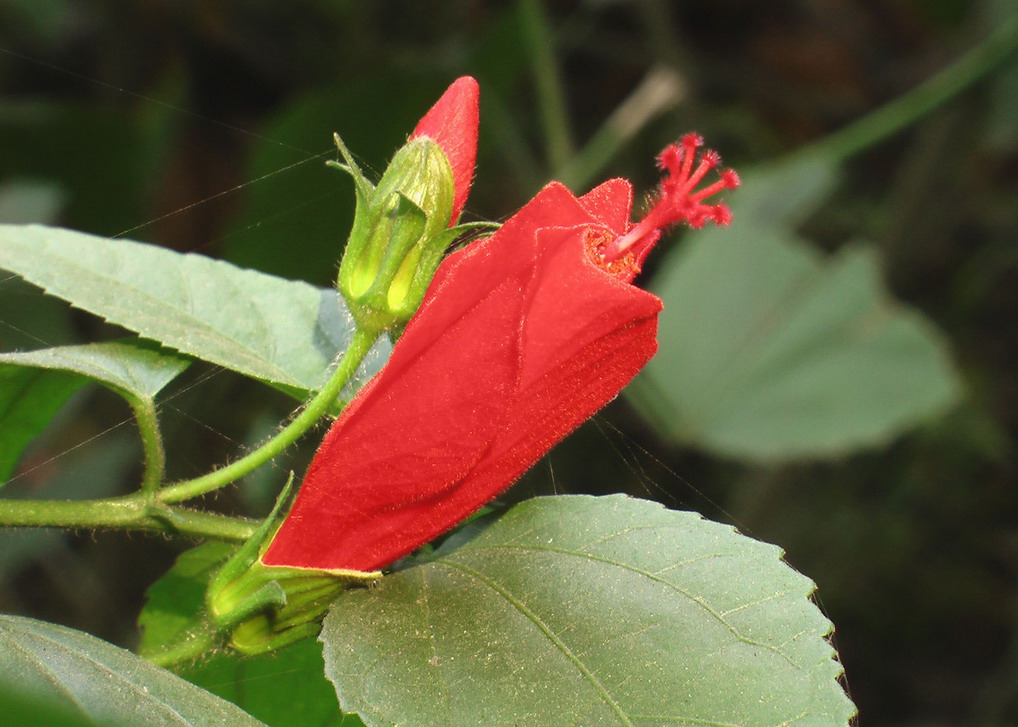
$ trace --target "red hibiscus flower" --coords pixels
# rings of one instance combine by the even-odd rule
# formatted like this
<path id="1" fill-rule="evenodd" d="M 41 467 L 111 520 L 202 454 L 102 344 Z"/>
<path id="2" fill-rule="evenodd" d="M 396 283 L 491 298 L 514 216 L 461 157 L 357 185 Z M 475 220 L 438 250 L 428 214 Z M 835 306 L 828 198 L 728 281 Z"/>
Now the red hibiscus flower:
<path id="1" fill-rule="evenodd" d="M 552 182 L 493 235 L 449 256 L 440 266 L 419 310 L 410 321 L 385 367 L 357 396 L 326 435 L 292 507 L 261 560 L 267 565 L 367 571 L 381 568 L 446 531 L 503 491 L 555 444 L 615 396 L 655 353 L 657 318 L 662 301 L 630 283 L 663 227 L 682 220 L 698 227 L 707 221 L 728 222 L 727 207 L 703 203 L 704 198 L 739 182 L 733 172 L 723 172 L 721 180 L 697 192 L 694 187 L 718 161 L 716 154 L 705 152 L 694 169 L 699 136 L 687 135 L 680 144 L 667 148 L 659 160 L 667 175 L 655 206 L 642 222 L 631 224 L 632 187 L 626 180 L 614 179 L 578 198 L 562 185 Z"/>

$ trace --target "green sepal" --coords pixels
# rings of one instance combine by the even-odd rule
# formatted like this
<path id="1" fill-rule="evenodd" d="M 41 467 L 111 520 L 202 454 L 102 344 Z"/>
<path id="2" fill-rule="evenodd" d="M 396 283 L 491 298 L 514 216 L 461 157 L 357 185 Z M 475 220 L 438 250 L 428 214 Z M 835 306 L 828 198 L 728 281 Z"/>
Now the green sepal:
<path id="1" fill-rule="evenodd" d="M 224 646 L 227 634 L 211 622 L 205 604 L 205 597 L 210 579 L 236 551 L 238 546 L 216 541 L 209 541 L 182 553 L 168 572 L 146 591 L 146 604 L 139 615 L 138 622 L 142 632 L 137 653 L 155 664 L 169 666 L 191 661 Z"/>
<path id="2" fill-rule="evenodd" d="M 285 606 L 286 598 L 281 588 L 272 588 L 270 582 L 259 575 L 252 577 L 251 570 L 269 540 L 268 536 L 278 527 L 279 516 L 292 491 L 293 477 L 292 471 L 277 499 L 271 512 L 255 532 L 217 572 L 210 581 L 206 596 L 206 604 L 213 623 L 223 630 L 231 630 L 239 622 L 265 608 Z"/>
<path id="3" fill-rule="evenodd" d="M 343 158 L 343 163 L 329 160 L 326 164 L 346 172 L 350 175 L 355 185 L 355 192 L 358 197 L 358 203 L 369 198 L 375 188 L 365 176 L 338 133 L 334 133 L 334 141 L 340 154 Z"/>
<path id="4" fill-rule="evenodd" d="M 264 653 L 296 641 L 317 630 L 324 612 L 339 593 L 353 586 L 369 584 L 381 577 L 381 573 L 339 570 L 322 570 L 264 565 L 260 560 L 281 522 L 283 507 L 289 500 L 293 479 L 292 472 L 270 514 L 254 534 L 231 556 L 211 579 L 206 595 L 207 619 L 219 634 L 228 634 L 229 645 L 242 653 L 251 654 Z"/>
<path id="5" fill-rule="evenodd" d="M 420 306 L 440 263 L 444 260 L 445 252 L 457 239 L 479 232 L 495 232 L 501 224 L 482 221 L 462 224 L 448 228 L 435 236 L 429 246 L 420 246 L 413 251 L 414 261 L 412 266 L 408 265 L 400 270 L 393 282 L 393 286 L 401 291 L 399 300 L 390 300 L 391 309 L 397 323 L 389 329 L 390 339 L 395 341 L 401 334 L 406 323 Z"/>
<path id="6" fill-rule="evenodd" d="M 336 143 L 344 163 L 333 162 L 329 164 L 349 173 L 354 181 L 356 201 L 355 217 L 340 266 L 336 285 L 346 299 L 359 326 L 379 333 L 402 326 L 417 308 L 444 252 L 457 235 L 449 235 L 455 191 L 452 170 L 445 153 L 437 143 L 425 137 L 410 140 L 398 151 L 375 187 L 370 184 L 340 138 L 336 135 Z"/>

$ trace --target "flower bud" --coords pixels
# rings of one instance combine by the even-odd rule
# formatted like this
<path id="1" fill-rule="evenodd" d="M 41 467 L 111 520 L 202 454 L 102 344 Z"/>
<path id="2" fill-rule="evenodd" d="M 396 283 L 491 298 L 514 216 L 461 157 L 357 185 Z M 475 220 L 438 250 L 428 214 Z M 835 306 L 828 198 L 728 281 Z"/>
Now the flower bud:
<path id="1" fill-rule="evenodd" d="M 401 328 L 418 307 L 446 248 L 461 230 L 449 227 L 453 212 L 455 189 L 452 168 L 442 148 L 428 137 L 413 138 L 399 150 L 375 188 L 365 179 L 337 136 L 337 144 L 346 161 L 344 167 L 354 178 L 357 195 L 355 219 L 340 267 L 337 283 L 360 327 L 379 332 Z"/>

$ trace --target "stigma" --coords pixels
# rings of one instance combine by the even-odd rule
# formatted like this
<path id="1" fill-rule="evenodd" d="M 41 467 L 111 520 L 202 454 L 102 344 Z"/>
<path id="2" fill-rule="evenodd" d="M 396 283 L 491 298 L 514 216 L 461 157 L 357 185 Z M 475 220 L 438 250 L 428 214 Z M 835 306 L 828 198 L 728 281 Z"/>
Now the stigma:
<path id="1" fill-rule="evenodd" d="M 722 202 L 709 203 L 705 201 L 724 190 L 737 188 L 740 183 L 739 175 L 732 169 L 721 170 L 718 180 L 698 189 L 707 174 L 721 164 L 720 154 L 712 150 L 697 151 L 704 144 L 700 134 L 688 133 L 678 142 L 668 146 L 659 154 L 657 162 L 664 175 L 649 212 L 626 232 L 601 248 L 600 253 L 603 257 L 604 267 L 617 266 L 617 261 L 626 260 L 630 266 L 635 266 L 634 275 L 648 252 L 658 240 L 662 231 L 676 224 L 685 223 L 694 228 L 699 228 L 709 222 L 719 225 L 727 225 L 731 219 L 731 213 L 727 205 Z"/>

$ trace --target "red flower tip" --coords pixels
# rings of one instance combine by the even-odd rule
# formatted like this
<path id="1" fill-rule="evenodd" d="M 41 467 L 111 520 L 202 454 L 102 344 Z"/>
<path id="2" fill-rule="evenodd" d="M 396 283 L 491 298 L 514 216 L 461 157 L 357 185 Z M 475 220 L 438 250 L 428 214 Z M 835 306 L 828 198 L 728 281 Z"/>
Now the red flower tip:
<path id="1" fill-rule="evenodd" d="M 630 278 L 638 272 L 640 263 L 660 236 L 660 230 L 683 221 L 696 229 L 709 222 L 726 226 L 731 221 L 731 211 L 723 204 L 706 204 L 704 200 L 723 190 L 737 187 L 740 182 L 738 174 L 730 168 L 721 172 L 720 179 L 705 187 L 697 189 L 706 174 L 721 163 L 721 157 L 716 151 L 708 149 L 696 154 L 705 141 L 698 133 L 688 133 L 677 143 L 669 145 L 658 155 L 657 164 L 665 174 L 650 212 L 627 232 L 602 249 L 603 263 L 607 265 L 624 258 L 629 260 Z"/>
<path id="2" fill-rule="evenodd" d="M 418 123 L 410 138 L 427 137 L 436 142 L 444 151 L 452 169 L 455 189 L 452 224 L 457 220 L 469 194 L 475 166 L 479 118 L 479 87 L 477 81 L 468 75 L 453 82 L 441 97 Z"/>

